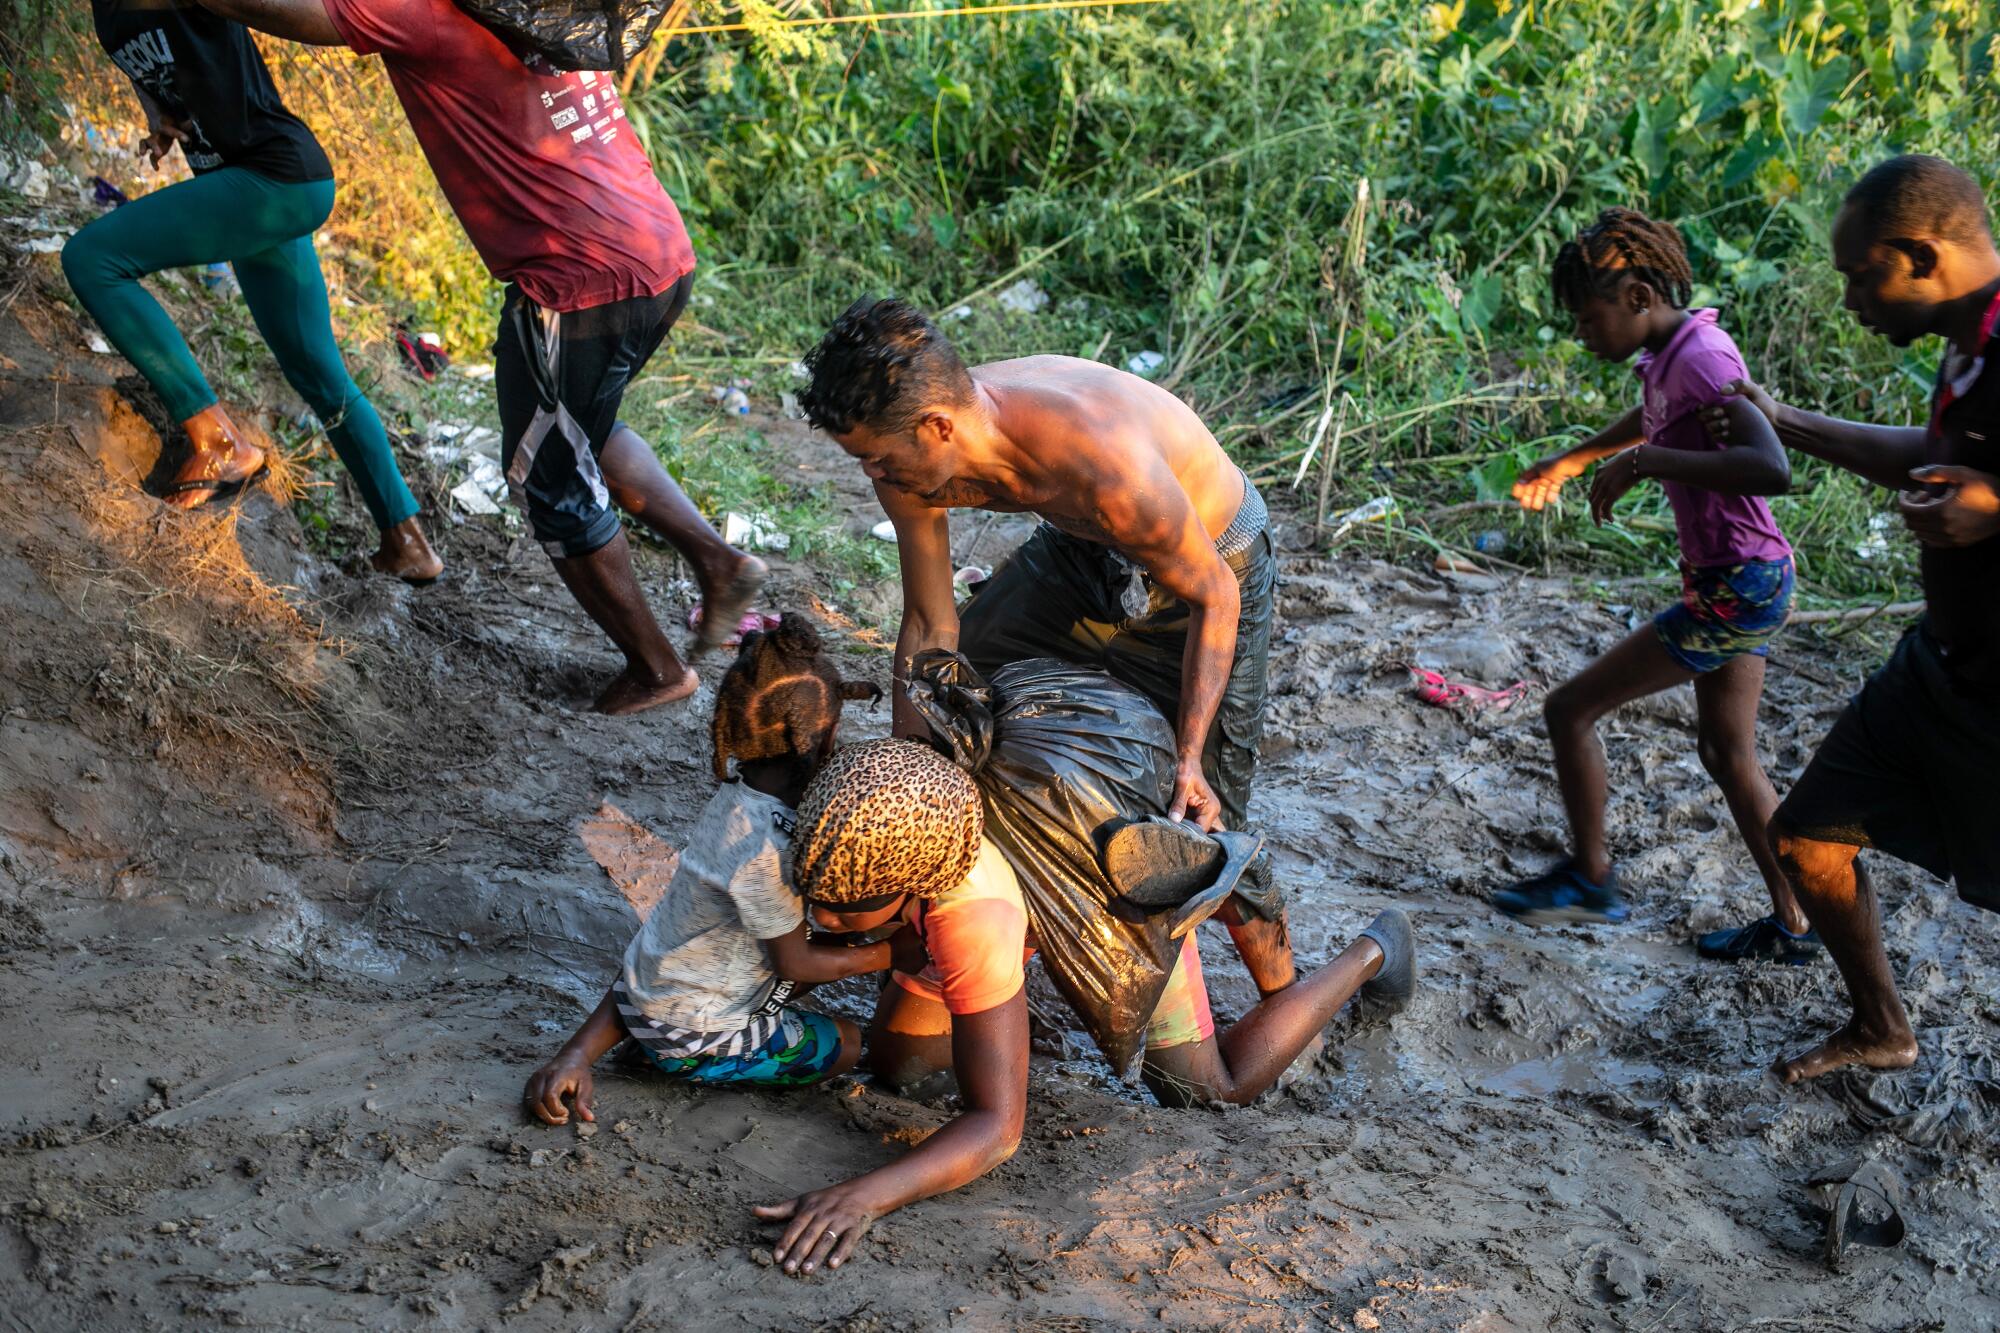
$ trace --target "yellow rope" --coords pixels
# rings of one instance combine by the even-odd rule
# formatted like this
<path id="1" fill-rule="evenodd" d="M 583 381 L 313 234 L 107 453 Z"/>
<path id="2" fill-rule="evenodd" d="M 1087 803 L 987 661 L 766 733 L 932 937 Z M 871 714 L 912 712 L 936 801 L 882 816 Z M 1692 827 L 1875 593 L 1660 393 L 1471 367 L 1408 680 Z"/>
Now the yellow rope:
<path id="1" fill-rule="evenodd" d="M 968 6 L 959 9 L 871 13 L 779 20 L 768 26 L 791 28 L 855 24 L 870 24 L 906 20 L 925 20 L 949 17 L 988 16 L 1066 9 L 1092 9 L 1174 3 L 1176 0 L 1023 0 L 1025 2 Z M 667 37 L 749 31 L 754 26 L 744 21 L 673 28 L 664 32 Z"/>

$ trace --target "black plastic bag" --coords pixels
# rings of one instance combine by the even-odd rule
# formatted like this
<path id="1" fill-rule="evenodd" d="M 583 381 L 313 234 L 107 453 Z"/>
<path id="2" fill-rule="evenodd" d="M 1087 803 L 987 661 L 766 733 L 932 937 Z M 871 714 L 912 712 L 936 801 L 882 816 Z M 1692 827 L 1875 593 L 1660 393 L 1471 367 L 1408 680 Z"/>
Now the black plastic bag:
<path id="1" fill-rule="evenodd" d="M 671 0 L 457 0 L 462 10 L 496 33 L 524 58 L 535 55 L 560 70 L 619 71 L 646 46 L 671 4 Z"/>
<path id="2" fill-rule="evenodd" d="M 1167 937 L 1165 916 L 1124 919 L 1111 906 L 1117 895 L 1098 859 L 1104 837 L 1125 821 L 1164 813 L 1172 794 L 1176 764 L 1174 729 L 1145 696 L 1101 672 L 1048 658 L 1009 663 L 985 681 L 956 653 L 935 649 L 916 656 L 906 694 L 930 727 L 934 743 L 974 776 L 984 798 L 986 832 L 1008 858 L 1019 877 L 1039 952 L 1050 975 L 1115 1070 L 1125 1074 L 1140 1051 L 1144 1032 L 1178 957 L 1180 945 Z"/>

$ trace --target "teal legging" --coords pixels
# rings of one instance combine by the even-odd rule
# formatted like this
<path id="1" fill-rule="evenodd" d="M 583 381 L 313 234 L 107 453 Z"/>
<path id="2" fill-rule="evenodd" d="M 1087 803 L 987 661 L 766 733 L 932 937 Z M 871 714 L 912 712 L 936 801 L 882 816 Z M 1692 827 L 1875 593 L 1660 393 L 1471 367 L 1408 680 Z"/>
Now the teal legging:
<path id="1" fill-rule="evenodd" d="M 337 454 L 351 474 L 377 526 L 386 529 L 415 515 L 418 506 L 400 474 L 379 416 L 349 375 L 332 332 L 328 294 L 310 236 L 329 217 L 335 194 L 334 182 L 283 183 L 243 168 L 225 167 L 140 197 L 83 227 L 64 247 L 63 269 L 77 295 L 110 340 L 158 392 L 175 421 L 185 421 L 218 401 L 177 328 L 138 280 L 157 271 L 229 260 L 258 329 L 293 388 L 324 424 Z"/>

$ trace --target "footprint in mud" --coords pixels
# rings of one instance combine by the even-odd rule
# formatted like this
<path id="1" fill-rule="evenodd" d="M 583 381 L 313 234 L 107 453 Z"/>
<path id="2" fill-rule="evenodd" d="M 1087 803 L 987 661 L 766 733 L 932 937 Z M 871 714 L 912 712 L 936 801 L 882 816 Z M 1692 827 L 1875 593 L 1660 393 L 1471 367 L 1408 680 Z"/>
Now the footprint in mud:
<path id="1" fill-rule="evenodd" d="M 1576 1276 L 1576 1294 L 1582 1301 L 1602 1307 L 1637 1308 L 1646 1304 L 1654 1290 L 1660 1286 L 1660 1279 L 1652 1258 L 1636 1248 L 1614 1241 L 1603 1241 L 1592 1245 L 1585 1252 Z"/>

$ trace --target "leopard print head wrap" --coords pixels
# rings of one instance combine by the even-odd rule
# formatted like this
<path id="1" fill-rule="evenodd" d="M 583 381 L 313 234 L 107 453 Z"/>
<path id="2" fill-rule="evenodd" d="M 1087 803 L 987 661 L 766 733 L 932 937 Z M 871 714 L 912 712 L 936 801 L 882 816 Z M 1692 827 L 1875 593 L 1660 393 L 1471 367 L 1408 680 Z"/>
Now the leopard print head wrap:
<path id="1" fill-rule="evenodd" d="M 852 904 L 895 893 L 933 900 L 961 884 L 978 857 L 984 825 L 980 794 L 970 775 L 927 746 L 908 740 L 873 740 L 840 749 L 817 774 L 802 798 L 792 849 L 794 885 L 803 897 L 832 905 Z"/>

